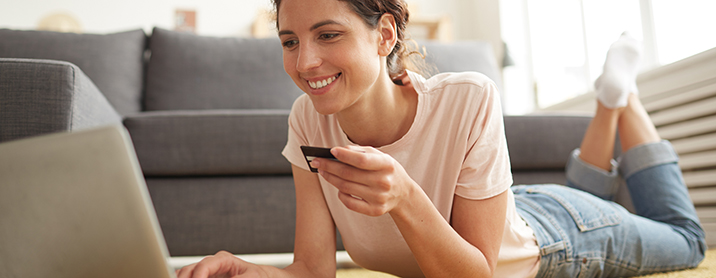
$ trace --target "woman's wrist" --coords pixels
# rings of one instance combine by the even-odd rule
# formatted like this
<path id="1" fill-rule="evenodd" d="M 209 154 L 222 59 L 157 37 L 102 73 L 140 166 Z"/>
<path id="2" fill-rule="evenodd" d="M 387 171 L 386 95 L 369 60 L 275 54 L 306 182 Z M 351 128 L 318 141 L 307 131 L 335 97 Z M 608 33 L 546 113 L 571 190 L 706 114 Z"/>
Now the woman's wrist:
<path id="1" fill-rule="evenodd" d="M 419 185 L 412 181 L 409 187 L 408 185 L 404 196 L 399 201 L 393 209 L 389 212 L 391 217 L 401 219 L 405 222 L 412 219 L 421 218 L 425 208 L 434 208 L 432 202 Z"/>
<path id="2" fill-rule="evenodd" d="M 306 277 L 304 278 L 325 277 L 334 277 L 336 271 L 335 267 L 329 271 L 326 267 L 321 273 L 316 273 L 317 269 L 310 269 L 304 264 L 300 262 L 295 262 L 290 265 L 282 269 L 283 268 L 272 267 L 274 266 L 261 265 L 263 272 L 266 276 L 260 276 L 263 277 L 268 277 L 272 278 L 277 277 L 284 278 L 299 278 Z"/>

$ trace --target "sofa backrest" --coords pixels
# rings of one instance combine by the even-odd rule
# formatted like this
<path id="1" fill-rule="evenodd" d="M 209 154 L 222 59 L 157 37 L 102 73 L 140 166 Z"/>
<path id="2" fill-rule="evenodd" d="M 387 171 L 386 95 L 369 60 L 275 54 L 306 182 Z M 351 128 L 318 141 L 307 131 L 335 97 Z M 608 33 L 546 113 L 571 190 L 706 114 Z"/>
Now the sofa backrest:
<path id="1" fill-rule="evenodd" d="M 514 184 L 534 184 L 547 183 L 566 184 L 564 169 L 570 157 L 572 150 L 579 147 L 585 132 L 591 120 L 592 116 L 570 115 L 530 115 L 526 116 L 504 116 L 505 134 L 509 151 Z"/>
<path id="2" fill-rule="evenodd" d="M 144 54 L 146 47 L 146 34 L 141 30 L 137 30 L 104 35 L 64 33 L 41 31 L 27 31 L 0 29 L 0 58 L 28 58 L 66 61 L 76 65 L 88 76 L 120 114 L 127 115 L 141 111 L 141 103 L 144 75 Z"/>
<path id="3" fill-rule="evenodd" d="M 263 39 L 207 37 L 155 28 L 150 39 L 151 56 L 148 67 L 145 106 L 146 110 L 231 109 L 290 109 L 294 99 L 303 93 L 283 70 L 282 50 L 278 38 Z M 483 73 L 494 81 L 500 88 L 501 82 L 500 72 L 489 43 L 480 41 L 467 41 L 448 43 L 443 43 L 432 41 L 421 41 L 417 44 L 427 50 L 426 63 L 434 70 L 430 73 L 457 71 L 475 71 Z"/>
<path id="4" fill-rule="evenodd" d="M 422 51 L 423 46 L 425 49 L 425 61 L 432 73 L 473 71 L 482 73 L 494 81 L 500 92 L 502 92 L 501 72 L 495 59 L 491 44 L 485 41 L 470 40 L 472 41 L 459 41 L 446 43 L 437 41 L 418 41 L 419 50 Z"/>
<path id="5" fill-rule="evenodd" d="M 282 48 L 278 38 L 264 39 L 257 39 L 202 36 L 154 28 L 149 45 L 151 53 L 147 71 L 147 82 L 145 100 L 146 111 L 163 110 L 225 109 L 290 109 L 294 100 L 303 93 L 293 82 L 283 69 Z"/>

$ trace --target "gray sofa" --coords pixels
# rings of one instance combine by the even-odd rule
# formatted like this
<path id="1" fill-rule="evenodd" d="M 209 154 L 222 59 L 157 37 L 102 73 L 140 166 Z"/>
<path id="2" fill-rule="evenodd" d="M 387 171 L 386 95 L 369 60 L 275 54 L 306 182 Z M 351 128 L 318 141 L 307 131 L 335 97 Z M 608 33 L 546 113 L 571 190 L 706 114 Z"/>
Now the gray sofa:
<path id="1" fill-rule="evenodd" d="M 155 28 L 150 36 L 139 30 L 104 35 L 8 30 L 0 30 L 0 141 L 14 140 L 45 133 L 76 130 L 106 124 L 123 124 L 130 132 L 171 256 L 204 255 L 224 250 L 239 254 L 293 252 L 294 228 L 294 193 L 289 164 L 280 154 L 287 137 L 287 119 L 292 102 L 302 93 L 283 71 L 279 39 L 251 39 L 204 37 Z M 564 166 L 569 153 L 580 142 L 589 118 L 574 116 L 507 116 L 505 124 L 515 183 L 564 183 Z M 488 45 L 482 42 L 463 42 L 448 44 L 423 42 L 428 51 L 428 60 L 440 71 L 480 71 L 500 83 L 500 74 Z"/>

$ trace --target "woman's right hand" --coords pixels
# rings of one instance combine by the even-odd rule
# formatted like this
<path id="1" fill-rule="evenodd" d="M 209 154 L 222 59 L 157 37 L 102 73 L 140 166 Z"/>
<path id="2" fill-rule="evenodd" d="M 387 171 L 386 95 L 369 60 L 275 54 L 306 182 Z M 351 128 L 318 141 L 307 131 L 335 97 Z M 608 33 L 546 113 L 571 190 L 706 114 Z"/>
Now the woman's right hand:
<path id="1" fill-rule="evenodd" d="M 176 271 L 177 278 L 236 278 L 240 277 L 244 278 L 263 277 L 268 277 L 263 269 L 259 266 L 242 260 L 230 253 L 225 251 L 221 251 L 212 256 L 207 256 L 199 262 L 182 268 Z"/>

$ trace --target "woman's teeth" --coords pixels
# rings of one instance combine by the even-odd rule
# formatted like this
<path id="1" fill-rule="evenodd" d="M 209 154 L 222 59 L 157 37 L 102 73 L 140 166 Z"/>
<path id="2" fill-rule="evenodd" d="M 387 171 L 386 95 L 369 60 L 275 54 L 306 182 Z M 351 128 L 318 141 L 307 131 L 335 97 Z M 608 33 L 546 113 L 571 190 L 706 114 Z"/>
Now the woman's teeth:
<path id="1" fill-rule="evenodd" d="M 336 80 L 337 76 L 334 76 L 327 79 L 321 81 L 313 82 L 309 81 L 309 86 L 313 89 L 319 89 L 324 87 L 330 84 L 334 81 Z"/>

